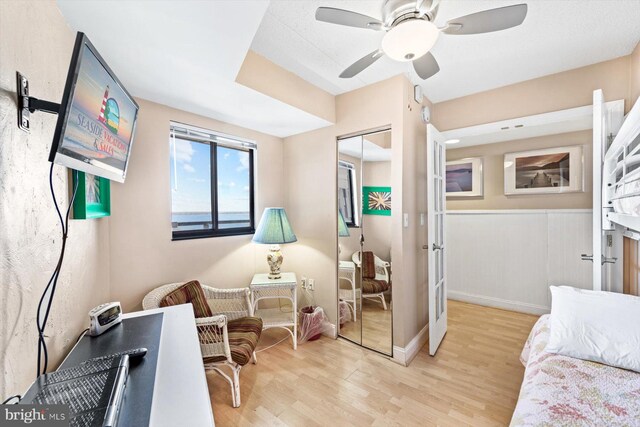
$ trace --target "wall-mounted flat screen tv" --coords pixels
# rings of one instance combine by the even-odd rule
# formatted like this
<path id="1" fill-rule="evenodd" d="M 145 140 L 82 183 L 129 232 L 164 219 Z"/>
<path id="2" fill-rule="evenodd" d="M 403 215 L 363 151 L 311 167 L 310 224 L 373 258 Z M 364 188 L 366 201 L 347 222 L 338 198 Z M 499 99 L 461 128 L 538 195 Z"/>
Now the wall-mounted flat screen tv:
<path id="1" fill-rule="evenodd" d="M 67 167 L 119 182 L 124 182 L 131 151 L 139 106 L 127 91 L 100 55 L 84 33 L 78 32 L 61 104 L 49 160 Z"/>

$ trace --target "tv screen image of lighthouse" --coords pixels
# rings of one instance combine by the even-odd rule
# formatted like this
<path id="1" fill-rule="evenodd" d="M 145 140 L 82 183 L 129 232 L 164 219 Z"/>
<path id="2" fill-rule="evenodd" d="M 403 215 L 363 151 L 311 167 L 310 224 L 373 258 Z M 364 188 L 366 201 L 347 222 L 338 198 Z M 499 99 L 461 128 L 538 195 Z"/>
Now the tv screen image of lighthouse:
<path id="1" fill-rule="evenodd" d="M 62 143 L 58 150 L 63 154 L 91 163 L 100 162 L 123 172 L 125 168 L 132 136 L 132 129 L 137 112 L 136 106 L 109 74 L 85 44 L 81 56 L 80 66 Z"/>

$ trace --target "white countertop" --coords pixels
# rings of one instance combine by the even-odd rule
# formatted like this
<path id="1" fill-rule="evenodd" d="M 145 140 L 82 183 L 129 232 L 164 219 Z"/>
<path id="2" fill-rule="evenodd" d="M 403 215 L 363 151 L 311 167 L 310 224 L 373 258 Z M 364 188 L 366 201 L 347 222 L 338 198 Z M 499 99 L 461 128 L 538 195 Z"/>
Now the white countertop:
<path id="1" fill-rule="evenodd" d="M 171 427 L 180 426 L 207 427 L 215 425 L 201 352 L 199 344 L 193 311 L 191 304 L 184 304 L 169 307 L 123 314 L 123 318 L 130 318 L 159 313 L 164 314 L 151 411 L 150 425 L 154 427 Z"/>

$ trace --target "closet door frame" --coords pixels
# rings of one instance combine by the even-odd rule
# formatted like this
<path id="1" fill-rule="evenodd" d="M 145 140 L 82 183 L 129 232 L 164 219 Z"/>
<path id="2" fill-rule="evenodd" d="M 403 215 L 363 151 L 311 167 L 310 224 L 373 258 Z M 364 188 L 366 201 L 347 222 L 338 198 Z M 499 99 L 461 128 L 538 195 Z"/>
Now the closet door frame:
<path id="1" fill-rule="evenodd" d="M 389 125 L 379 127 L 370 129 L 370 130 L 355 132 L 336 137 L 336 217 L 338 210 L 338 187 L 337 183 L 338 177 L 338 162 L 340 158 L 339 144 L 341 140 L 357 137 L 361 137 L 360 166 L 360 170 L 358 188 L 358 193 L 360 197 L 359 211 L 358 214 L 360 220 L 358 229 L 360 233 L 360 255 L 364 248 L 364 243 L 363 236 L 365 224 L 364 225 L 363 205 L 364 201 L 362 192 L 364 172 L 363 145 L 365 136 L 385 132 L 391 132 L 393 128 Z M 339 288 L 340 284 L 339 275 L 339 263 L 340 259 L 339 242 L 339 236 L 337 236 L 336 255 L 336 297 L 337 315 L 336 338 L 341 338 L 367 349 L 388 357 L 393 357 L 394 340 L 393 333 L 393 324 L 394 312 L 391 306 L 389 308 L 391 310 L 391 319 L 390 332 L 391 344 L 389 353 L 384 352 L 374 348 L 368 347 L 362 344 L 363 313 L 362 306 L 362 292 L 361 288 L 359 293 L 360 321 L 360 343 L 340 334 L 340 325 Z M 355 277 L 361 285 L 362 269 L 356 267 Z"/>

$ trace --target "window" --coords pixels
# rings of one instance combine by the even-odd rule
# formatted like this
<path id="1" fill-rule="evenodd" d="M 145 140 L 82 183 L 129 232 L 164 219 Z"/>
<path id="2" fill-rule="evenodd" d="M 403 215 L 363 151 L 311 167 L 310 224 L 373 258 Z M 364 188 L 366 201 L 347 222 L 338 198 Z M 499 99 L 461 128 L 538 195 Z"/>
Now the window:
<path id="1" fill-rule="evenodd" d="M 356 182 L 356 172 L 353 164 L 343 161 L 339 161 L 338 170 L 338 203 L 339 209 L 343 216 L 348 227 L 358 227 L 359 223 L 357 199 Z"/>
<path id="2" fill-rule="evenodd" d="M 246 234 L 254 234 L 254 164 L 255 144 L 233 137 L 181 124 L 171 123 L 171 160 L 172 232 L 174 240 Z"/>

